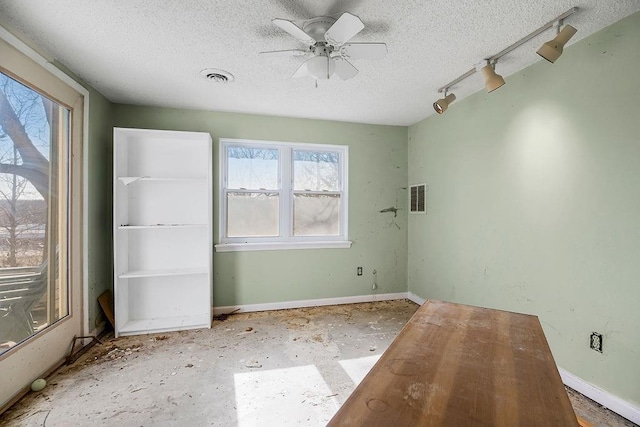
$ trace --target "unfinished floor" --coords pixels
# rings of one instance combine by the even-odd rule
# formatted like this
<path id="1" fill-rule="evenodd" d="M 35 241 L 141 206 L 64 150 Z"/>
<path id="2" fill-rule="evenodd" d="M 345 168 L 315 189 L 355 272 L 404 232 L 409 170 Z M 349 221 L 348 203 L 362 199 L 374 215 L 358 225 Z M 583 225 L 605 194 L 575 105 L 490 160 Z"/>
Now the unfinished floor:
<path id="1" fill-rule="evenodd" d="M 89 425 L 148 426 L 154 425 L 199 426 L 279 426 L 284 425 L 321 426 L 326 424 L 419 306 L 404 300 L 231 315 L 226 321 L 215 321 L 211 330 L 198 330 L 120 338 L 109 336 L 72 365 L 64 367 L 48 379 L 49 384 L 42 392 L 29 394 L 0 418 L 0 424 L 11 426 L 82 426 Z M 571 390 L 570 396 L 577 414 L 598 426 L 631 426 L 635 425 Z"/>

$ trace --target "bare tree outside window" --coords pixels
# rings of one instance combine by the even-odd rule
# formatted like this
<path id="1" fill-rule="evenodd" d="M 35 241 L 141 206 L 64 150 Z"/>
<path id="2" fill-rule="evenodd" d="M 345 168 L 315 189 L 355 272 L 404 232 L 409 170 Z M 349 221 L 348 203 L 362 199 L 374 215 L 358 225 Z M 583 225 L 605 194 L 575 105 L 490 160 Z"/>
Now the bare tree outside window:
<path id="1" fill-rule="evenodd" d="M 28 180 L 16 174 L 0 173 L 0 254 L 0 267 L 21 267 L 40 264 L 44 261 L 45 229 L 47 214 L 46 204 L 43 198 L 29 198 L 29 193 L 34 191 L 33 187 Z M 16 165 L 19 158 L 16 147 L 8 150 L 13 152 L 9 163 L 4 155 L 0 153 L 0 163 Z"/>
<path id="2" fill-rule="evenodd" d="M 68 314 L 68 305 L 57 279 L 57 260 L 56 252 L 58 235 L 58 168 L 57 161 L 60 135 L 68 134 L 63 127 L 68 126 L 68 110 L 39 93 L 0 72 L 0 352 L 4 351 L 62 317 Z"/>

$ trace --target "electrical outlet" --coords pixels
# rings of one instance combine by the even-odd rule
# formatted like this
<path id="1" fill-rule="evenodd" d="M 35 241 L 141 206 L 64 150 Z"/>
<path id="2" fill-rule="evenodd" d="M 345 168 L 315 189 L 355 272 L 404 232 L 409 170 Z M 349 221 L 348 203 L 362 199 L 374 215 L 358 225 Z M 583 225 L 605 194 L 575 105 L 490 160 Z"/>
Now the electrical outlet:
<path id="1" fill-rule="evenodd" d="M 363 274 L 363 268 L 361 267 L 357 267 L 357 276 L 362 276 Z"/>
<path id="2" fill-rule="evenodd" d="M 601 353 L 603 352 L 603 339 L 602 334 L 596 333 L 598 332 L 593 332 L 590 337 L 590 348 Z"/>

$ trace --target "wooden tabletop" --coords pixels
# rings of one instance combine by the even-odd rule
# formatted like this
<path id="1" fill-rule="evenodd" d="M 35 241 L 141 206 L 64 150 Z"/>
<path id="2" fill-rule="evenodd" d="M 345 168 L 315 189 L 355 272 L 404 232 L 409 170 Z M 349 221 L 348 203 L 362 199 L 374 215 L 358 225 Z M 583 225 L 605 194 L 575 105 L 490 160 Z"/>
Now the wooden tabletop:
<path id="1" fill-rule="evenodd" d="M 330 422 L 328 426 L 518 426 L 578 426 L 577 420 L 537 317 L 496 310 L 429 300 L 415 314 Z"/>

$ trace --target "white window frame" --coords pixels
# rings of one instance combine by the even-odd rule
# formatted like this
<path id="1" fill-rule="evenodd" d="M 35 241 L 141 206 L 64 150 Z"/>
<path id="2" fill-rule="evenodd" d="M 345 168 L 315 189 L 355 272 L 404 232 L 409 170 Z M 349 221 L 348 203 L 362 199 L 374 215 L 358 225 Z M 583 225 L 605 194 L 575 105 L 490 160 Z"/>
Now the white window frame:
<path id="1" fill-rule="evenodd" d="M 219 143 L 219 161 L 218 204 L 219 208 L 218 217 L 219 243 L 215 245 L 216 252 L 292 249 L 332 248 L 348 248 L 352 245 L 348 238 L 348 147 L 340 145 L 296 143 L 256 140 L 220 138 Z M 269 192 L 279 192 L 279 236 L 249 237 L 226 237 L 227 192 L 236 190 L 227 188 L 228 167 L 227 156 L 228 147 L 239 147 L 273 149 L 278 149 L 278 189 Z M 294 150 L 338 152 L 339 156 L 339 190 L 335 192 L 341 194 L 341 222 L 340 226 L 341 234 L 333 236 L 293 236 L 293 194 L 298 191 L 293 191 L 293 158 L 292 154 Z"/>

